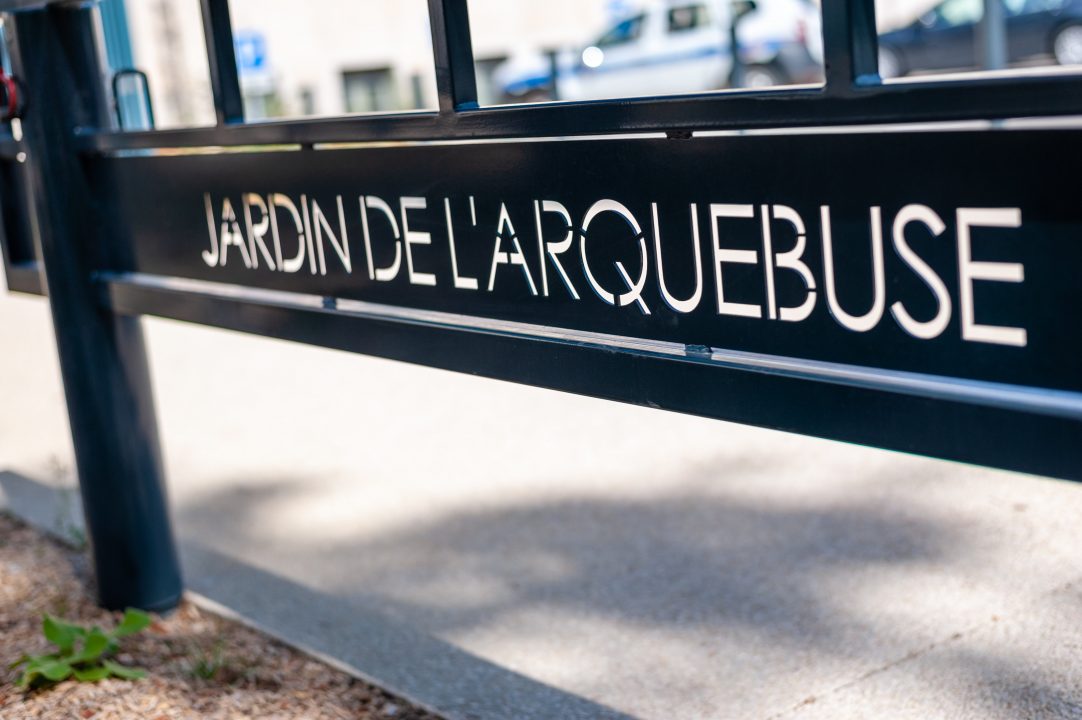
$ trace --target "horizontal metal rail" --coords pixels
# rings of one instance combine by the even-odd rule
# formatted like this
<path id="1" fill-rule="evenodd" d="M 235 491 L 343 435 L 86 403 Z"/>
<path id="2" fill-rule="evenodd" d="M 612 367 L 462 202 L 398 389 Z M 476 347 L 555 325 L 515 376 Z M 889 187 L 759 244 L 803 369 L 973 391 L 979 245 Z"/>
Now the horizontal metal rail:
<path id="1" fill-rule="evenodd" d="M 106 153 L 134 149 L 385 141 L 427 141 L 599 135 L 653 132 L 695 131 L 1016 118 L 1020 117 L 1082 115 L 1082 75 L 1061 73 L 1045 76 L 999 77 L 976 80 L 912 82 L 859 86 L 849 95 L 830 94 L 822 87 L 804 87 L 781 90 L 723 92 L 705 95 L 490 107 L 443 112 L 416 112 L 256 123 L 240 125 L 139 132 L 100 132 L 90 129 L 80 131 L 79 148 L 86 152 Z"/>
<path id="2" fill-rule="evenodd" d="M 101 272 L 96 280 L 109 286 L 157 290 L 187 296 L 245 301 L 265 306 L 290 307 L 303 310 L 332 310 L 356 317 L 451 329 L 471 333 L 482 333 L 630 351 L 675 359 L 711 363 L 726 367 L 808 380 L 919 396 L 935 399 L 1001 408 L 1082 421 L 1082 392 L 1056 390 L 906 371 L 902 371 L 763 353 L 691 346 L 681 343 L 453 313 L 311 294 L 133 272 Z"/>
<path id="3" fill-rule="evenodd" d="M 151 315 L 613 400 L 886 448 L 1066 478 L 1077 478 L 1082 462 L 1082 447 L 1075 441 L 1082 398 L 1074 393 L 1045 392 L 991 383 L 953 383 L 935 377 L 886 372 L 880 379 L 846 373 L 845 366 L 722 351 L 695 353 L 673 343 L 615 342 L 603 335 L 564 332 L 533 332 L 520 324 L 457 323 L 434 315 L 385 312 L 368 303 L 333 302 L 318 297 L 133 274 L 99 275 L 103 301 L 110 311 L 124 315 Z M 958 441 L 978 423 L 993 436 L 979 444 Z M 1021 455 L 1014 450 L 1021 442 L 1034 451 Z M 864 422 L 867 417 L 884 418 L 884 422 Z"/>

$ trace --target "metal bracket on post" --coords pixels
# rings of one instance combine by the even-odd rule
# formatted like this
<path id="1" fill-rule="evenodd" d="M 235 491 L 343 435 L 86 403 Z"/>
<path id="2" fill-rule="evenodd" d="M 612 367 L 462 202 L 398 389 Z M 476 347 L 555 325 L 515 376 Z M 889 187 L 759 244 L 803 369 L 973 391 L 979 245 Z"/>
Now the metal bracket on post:
<path id="1" fill-rule="evenodd" d="M 168 610 L 178 605 L 182 584 L 164 488 L 163 469 L 144 340 L 138 317 L 118 316 L 98 302 L 98 288 L 92 276 L 101 254 L 110 252 L 106 218 L 96 214 L 92 188 L 79 157 L 75 139 L 75 128 L 109 128 L 110 112 L 95 25 L 97 8 L 90 2 L 42 5 L 39 0 L 34 7 L 22 7 L 13 17 L 15 70 L 25 84 L 29 109 L 23 123 L 29 158 L 29 173 L 37 208 L 43 261 L 85 513 L 101 604 L 111 610 L 132 606 L 150 610 Z"/>

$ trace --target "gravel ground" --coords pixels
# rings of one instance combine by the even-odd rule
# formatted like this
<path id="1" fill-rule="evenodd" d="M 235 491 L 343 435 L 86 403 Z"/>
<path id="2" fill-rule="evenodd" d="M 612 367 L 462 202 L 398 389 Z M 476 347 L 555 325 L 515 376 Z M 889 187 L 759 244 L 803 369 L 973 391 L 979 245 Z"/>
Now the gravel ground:
<path id="1" fill-rule="evenodd" d="M 223 619 L 187 603 L 167 617 L 157 619 L 145 633 L 123 640 L 117 660 L 142 667 L 150 673 L 146 679 L 133 682 L 113 679 L 92 683 L 64 682 L 47 689 L 25 693 L 13 685 L 19 672 L 6 668 L 24 653 L 48 652 L 51 648 L 41 635 L 41 615 L 46 612 L 80 623 L 113 627 L 119 616 L 95 607 L 86 555 L 44 535 L 0 512 L 0 668 L 0 718 L 93 718 L 101 720 L 136 718 L 143 720 L 263 718 L 439 720 L 433 715 L 387 693 L 314 660 L 251 629 Z"/>

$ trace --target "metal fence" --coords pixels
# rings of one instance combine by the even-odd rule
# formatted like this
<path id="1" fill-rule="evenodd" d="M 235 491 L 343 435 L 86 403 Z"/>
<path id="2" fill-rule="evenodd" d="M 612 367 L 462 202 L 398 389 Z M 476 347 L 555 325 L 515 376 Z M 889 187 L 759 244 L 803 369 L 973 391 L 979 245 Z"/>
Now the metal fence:
<path id="1" fill-rule="evenodd" d="M 439 110 L 323 119 L 245 123 L 227 0 L 203 0 L 202 9 L 217 122 L 212 128 L 119 132 L 102 64 L 99 22 L 93 2 L 2 1 L 11 71 L 26 98 L 21 110 L 24 139 L 8 132 L 0 141 L 0 211 L 3 215 L 5 265 L 10 289 L 49 294 L 102 604 L 166 609 L 176 603 L 182 588 L 164 494 L 162 464 L 139 315 L 156 315 L 619 400 L 915 452 L 1065 477 L 1079 477 L 1082 402 L 1070 361 L 1077 337 L 1061 345 L 1032 331 L 1034 352 L 1050 346 L 1053 360 L 1043 364 L 982 350 L 967 364 L 969 347 L 956 343 L 908 368 L 881 369 L 872 361 L 839 362 L 719 349 L 646 324 L 647 305 L 626 332 L 605 330 L 607 319 L 580 328 L 547 321 L 539 309 L 519 317 L 507 301 L 497 313 L 441 295 L 428 308 L 409 295 L 355 293 L 342 279 L 323 281 L 315 271 L 302 283 L 267 277 L 245 289 L 247 276 L 222 274 L 224 286 L 175 259 L 174 242 L 192 231 L 173 210 L 181 189 L 201 204 L 200 182 L 218 175 L 235 190 L 262 172 L 289 186 L 293 169 L 314 179 L 340 172 L 327 157 L 364 161 L 367 182 L 404 183 L 434 164 L 465 182 L 490 183 L 479 166 L 513 154 L 526 167 L 545 170 L 546 153 L 574 162 L 555 138 L 658 133 L 662 139 L 585 143 L 581 152 L 603 165 L 626 153 L 646 152 L 641 161 L 655 171 L 690 165 L 698 152 L 755 162 L 759 149 L 829 166 L 833 152 L 857 156 L 894 143 L 894 160 L 931 147 L 941 159 L 924 167 L 942 173 L 985 172 L 974 136 L 901 134 L 858 142 L 853 135 L 769 139 L 689 148 L 681 144 L 701 131 L 842 126 L 1082 115 L 1082 76 L 1066 73 L 884 83 L 879 78 L 873 0 L 822 0 L 826 82 L 820 87 L 739 90 L 683 96 L 479 108 L 466 0 L 429 0 Z M 1034 134 L 994 138 L 1012 159 L 1034 152 L 1079 158 L 1079 133 Z M 335 150 L 336 143 L 414 142 L 413 147 Z M 553 143 L 490 143 L 483 147 L 441 141 L 553 139 Z M 232 147 L 246 152 L 175 156 L 177 151 Z M 1077 222 L 1039 209 L 1049 229 Z M 256 152 L 257 146 L 300 146 L 294 153 Z M 207 192 L 207 220 L 216 252 L 217 241 Z M 1049 186 L 1037 182 L 1026 197 L 1028 203 Z M 859 177 L 844 186 L 844 193 L 860 194 Z M 987 177 L 1009 177 L 1001 167 Z M 1045 267 L 1035 254 L 1030 269 Z M 958 368 L 946 364 L 958 352 Z"/>

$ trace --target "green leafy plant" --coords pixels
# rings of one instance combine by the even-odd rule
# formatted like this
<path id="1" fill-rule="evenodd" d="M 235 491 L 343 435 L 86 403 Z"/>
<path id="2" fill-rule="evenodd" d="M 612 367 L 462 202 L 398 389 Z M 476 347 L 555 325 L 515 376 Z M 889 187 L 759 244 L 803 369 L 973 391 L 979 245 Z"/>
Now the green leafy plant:
<path id="1" fill-rule="evenodd" d="M 146 612 L 129 608 L 118 625 L 111 631 L 104 631 L 99 626 L 86 627 L 70 623 L 47 614 L 43 617 L 43 633 L 46 639 L 57 648 L 57 652 L 41 655 L 25 655 L 9 667 L 12 669 L 22 667 L 22 674 L 16 684 L 23 689 L 35 688 L 73 678 L 82 682 L 94 682 L 110 677 L 135 680 L 146 676 L 145 670 L 121 665 L 107 658 L 117 650 L 119 639 L 138 633 L 150 625 L 152 619 Z"/>

